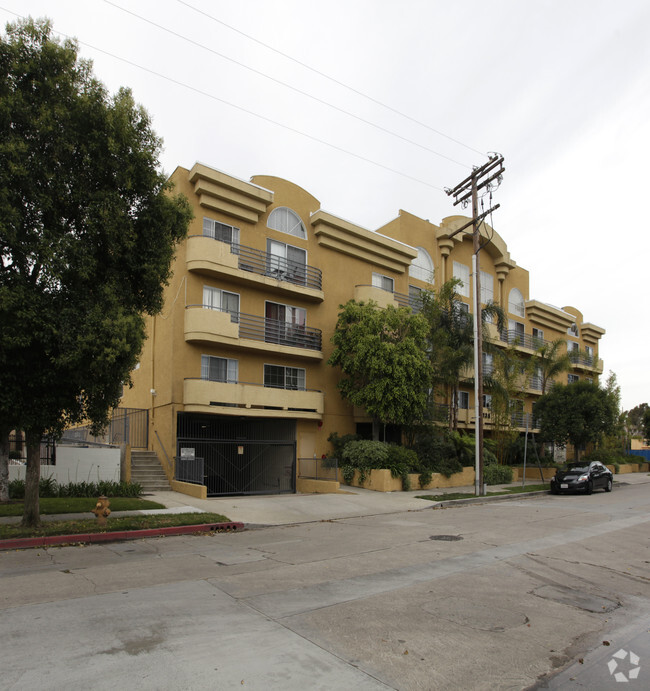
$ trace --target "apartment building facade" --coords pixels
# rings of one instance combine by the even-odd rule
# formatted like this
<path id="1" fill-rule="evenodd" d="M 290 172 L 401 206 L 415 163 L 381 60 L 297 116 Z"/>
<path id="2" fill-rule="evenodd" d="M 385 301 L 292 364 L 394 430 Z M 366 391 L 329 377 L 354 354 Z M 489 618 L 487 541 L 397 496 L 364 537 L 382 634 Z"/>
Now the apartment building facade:
<path id="1" fill-rule="evenodd" d="M 454 275 L 463 281 L 459 293 L 471 312 L 471 240 L 464 234 L 450 235 L 468 219 L 456 216 L 444 219 L 439 226 L 405 212 L 373 232 L 323 211 L 316 197 L 289 181 L 269 176 L 254 176 L 249 183 L 199 163 L 190 170 L 180 167 L 171 175 L 177 191 L 188 196 L 195 213 L 187 239 L 178 247 L 162 313 L 148 321 L 148 337 L 137 368 L 132 374 L 133 388 L 125 390 L 122 406 L 149 409 L 150 443 L 169 472 L 182 465 L 185 469 L 181 479 L 204 486 L 208 495 L 296 492 L 302 470 L 331 451 L 327 436 L 369 429 L 370 420 L 363 410 L 353 409 L 337 392 L 338 371 L 326 364 L 332 350 L 331 339 L 341 305 L 352 299 L 375 302 L 379 305 L 416 306 L 420 290 L 435 290 Z M 603 368 L 596 351 L 604 329 L 584 321 L 581 313 L 572 307 L 556 308 L 528 297 L 528 272 L 512 261 L 504 241 L 487 226 L 483 232 L 490 239 L 481 255 L 481 301 L 495 300 L 508 313 L 508 330 L 500 334 L 492 327 L 491 337 L 499 344 L 516 346 L 526 357 L 543 341 L 566 338 L 574 366 L 567 378 L 597 378 Z M 516 427 L 525 429 L 542 386 L 533 376 L 523 392 Z M 458 403 L 460 427 L 472 428 L 476 419 L 470 386 L 461 386 Z M 485 398 L 483 413 L 489 435 L 489 398 Z"/>

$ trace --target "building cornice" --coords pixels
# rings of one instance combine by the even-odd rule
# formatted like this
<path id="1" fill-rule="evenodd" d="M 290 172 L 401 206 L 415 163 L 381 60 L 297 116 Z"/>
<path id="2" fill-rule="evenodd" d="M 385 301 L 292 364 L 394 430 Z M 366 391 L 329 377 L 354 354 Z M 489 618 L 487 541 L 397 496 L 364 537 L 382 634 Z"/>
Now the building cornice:
<path id="1" fill-rule="evenodd" d="M 194 184 L 194 190 L 198 197 L 200 206 L 211 209 L 248 222 L 257 223 L 260 217 L 273 202 L 273 193 L 259 186 L 228 175 L 197 162 L 189 172 L 189 181 Z"/>
<path id="2" fill-rule="evenodd" d="M 372 264 L 403 274 L 417 256 L 417 250 L 406 244 L 336 217 L 326 212 L 320 210 L 311 215 L 311 223 L 314 228 L 314 233 L 318 240 L 319 245 L 354 257 L 363 259 Z"/>
<path id="3" fill-rule="evenodd" d="M 537 323 L 564 332 L 574 323 L 575 317 L 568 313 L 551 305 L 535 300 L 528 300 L 525 305 L 526 313 L 531 322 Z"/>

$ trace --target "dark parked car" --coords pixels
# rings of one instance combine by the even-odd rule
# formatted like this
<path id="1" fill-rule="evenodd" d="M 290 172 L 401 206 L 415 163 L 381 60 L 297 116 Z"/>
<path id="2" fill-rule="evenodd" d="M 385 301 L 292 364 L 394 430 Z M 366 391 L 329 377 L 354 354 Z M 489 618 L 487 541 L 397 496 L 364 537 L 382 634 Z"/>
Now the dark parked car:
<path id="1" fill-rule="evenodd" d="M 600 462 L 585 462 L 569 463 L 564 469 L 559 469 L 551 480 L 551 493 L 556 494 L 566 491 L 583 491 L 587 494 L 591 494 L 593 490 L 602 488 L 607 492 L 612 491 L 613 479 L 613 473 Z"/>

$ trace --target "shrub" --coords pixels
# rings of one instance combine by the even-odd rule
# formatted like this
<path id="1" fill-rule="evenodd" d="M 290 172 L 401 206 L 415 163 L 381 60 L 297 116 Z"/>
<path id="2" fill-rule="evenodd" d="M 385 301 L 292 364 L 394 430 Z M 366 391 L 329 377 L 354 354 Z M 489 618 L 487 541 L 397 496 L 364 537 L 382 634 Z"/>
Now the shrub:
<path id="1" fill-rule="evenodd" d="M 425 470 L 420 473 L 418 478 L 419 486 L 422 490 L 429 485 L 432 479 L 432 472 L 428 470 Z"/>
<path id="2" fill-rule="evenodd" d="M 349 442 L 361 440 L 361 436 L 357 434 L 347 434 L 340 436 L 335 432 L 328 436 L 328 440 L 331 444 L 333 448 L 332 458 L 336 458 L 340 465 L 343 463 L 343 451 L 345 447 Z"/>
<path id="3" fill-rule="evenodd" d="M 59 487 L 55 479 L 51 477 L 41 477 L 39 480 L 39 497 L 46 498 L 53 498 L 59 496 Z"/>
<path id="4" fill-rule="evenodd" d="M 112 497 L 139 497 L 142 493 L 142 487 L 139 483 L 129 482 L 101 481 L 97 483 L 85 482 L 63 484 L 59 485 L 54 478 L 41 478 L 39 482 L 39 497 L 44 498 L 67 497 L 97 497 L 101 495 Z M 25 481 L 16 479 L 9 483 L 9 495 L 11 499 L 24 499 L 25 493 Z"/>
<path id="5" fill-rule="evenodd" d="M 462 465 L 458 462 L 454 446 L 446 437 L 435 435 L 428 435 L 420 437 L 416 442 L 415 448 L 419 462 L 421 472 L 427 471 L 430 473 L 439 472 L 448 477 L 456 472 L 462 472 Z"/>
<path id="6" fill-rule="evenodd" d="M 392 477 L 400 477 L 402 481 L 402 488 L 405 492 L 411 489 L 409 473 L 420 469 L 419 459 L 416 452 L 403 446 L 399 446 L 391 443 L 388 447 L 388 458 L 386 466 L 391 472 Z"/>
<path id="7" fill-rule="evenodd" d="M 342 455 L 344 461 L 358 468 L 385 468 L 388 460 L 389 452 L 389 445 L 383 442 L 366 440 L 350 441 L 345 445 Z"/>
<path id="8" fill-rule="evenodd" d="M 354 466 L 347 464 L 341 465 L 341 470 L 344 481 L 346 485 L 351 485 L 354 479 L 355 471 L 356 470 Z"/>
<path id="9" fill-rule="evenodd" d="M 19 479 L 15 479 L 10 481 L 8 486 L 9 494 L 10 499 L 18 499 L 16 500 L 24 499 L 25 493 L 25 482 Z"/>
<path id="10" fill-rule="evenodd" d="M 484 465 L 483 474 L 483 480 L 487 485 L 504 484 L 512 482 L 513 474 L 512 468 L 510 466 L 502 465 L 495 463 L 489 463 Z"/>

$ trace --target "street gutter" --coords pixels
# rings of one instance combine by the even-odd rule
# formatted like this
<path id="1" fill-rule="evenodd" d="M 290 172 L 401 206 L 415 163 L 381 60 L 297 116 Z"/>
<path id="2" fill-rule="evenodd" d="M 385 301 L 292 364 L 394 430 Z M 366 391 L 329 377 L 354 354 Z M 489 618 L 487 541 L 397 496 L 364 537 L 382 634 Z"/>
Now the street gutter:
<path id="1" fill-rule="evenodd" d="M 42 536 L 26 538 L 14 538 L 0 540 L 0 550 L 36 548 L 63 545 L 94 543 L 100 543 L 156 537 L 219 532 L 236 532 L 244 529 L 244 524 L 240 522 L 223 522 L 221 523 L 214 523 L 166 527 L 136 530 L 128 530 L 98 533 L 86 533 L 63 535 Z"/>
<path id="2" fill-rule="evenodd" d="M 470 504 L 485 503 L 489 502 L 515 500 L 523 498 L 535 496 L 548 495 L 551 490 L 542 490 L 533 492 L 525 492 L 514 494 L 510 494 L 486 496 L 473 497 L 462 499 L 436 501 L 432 508 L 448 508 Z"/>

